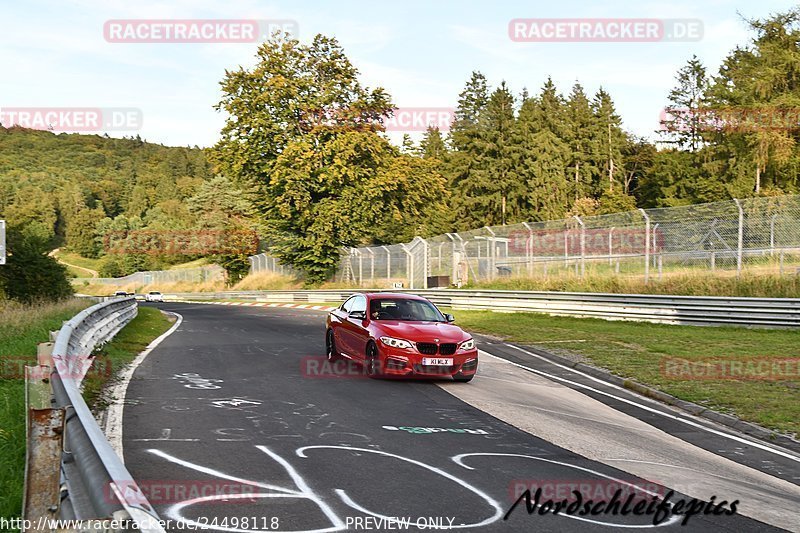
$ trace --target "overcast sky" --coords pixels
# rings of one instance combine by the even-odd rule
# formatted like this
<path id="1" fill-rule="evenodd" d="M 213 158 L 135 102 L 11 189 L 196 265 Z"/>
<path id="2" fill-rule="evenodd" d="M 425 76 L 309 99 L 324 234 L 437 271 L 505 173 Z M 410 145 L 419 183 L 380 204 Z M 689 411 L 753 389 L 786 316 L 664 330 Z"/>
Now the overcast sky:
<path id="1" fill-rule="evenodd" d="M 103 32 L 105 21 L 125 19 L 290 19 L 297 22 L 300 40 L 307 41 L 318 33 L 337 37 L 358 69 L 364 85 L 385 87 L 398 107 L 452 107 L 472 70 L 481 70 L 493 86 L 505 80 L 516 95 L 526 86 L 531 93 L 537 92 L 549 74 L 565 95 L 578 79 L 590 94 L 602 86 L 611 93 L 626 129 L 638 135 L 652 136 L 677 69 L 696 53 L 713 73 L 733 46 L 746 44 L 751 36 L 742 18 L 762 17 L 792 7 L 792 2 L 771 0 L 753 1 L 694 0 L 650 1 L 435 1 L 320 1 L 190 0 L 170 1 L 62 0 L 13 2 L 0 0 L 0 63 L 4 70 L 0 83 L 0 108 L 39 107 L 140 108 L 143 119 L 141 130 L 110 133 L 115 136 L 139 133 L 144 139 L 169 145 L 213 145 L 225 118 L 211 108 L 220 98 L 219 83 L 226 69 L 252 65 L 257 43 L 149 44 L 107 42 Z M 509 20 L 519 18 L 640 18 L 699 19 L 703 24 L 703 39 L 694 42 L 602 43 L 572 42 L 514 42 L 508 35 Z"/>

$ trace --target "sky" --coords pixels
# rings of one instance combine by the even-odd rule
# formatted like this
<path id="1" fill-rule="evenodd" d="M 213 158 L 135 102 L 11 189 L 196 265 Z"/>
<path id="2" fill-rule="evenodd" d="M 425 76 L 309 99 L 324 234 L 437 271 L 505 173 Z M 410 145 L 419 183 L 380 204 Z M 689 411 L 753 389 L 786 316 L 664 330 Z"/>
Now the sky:
<path id="1" fill-rule="evenodd" d="M 538 92 L 549 75 L 565 96 L 577 79 L 591 96 L 601 86 L 611 94 L 627 132 L 652 139 L 677 70 L 694 54 L 715 74 L 723 58 L 736 46 L 746 46 L 752 36 L 744 19 L 759 18 L 792 8 L 793 2 L 768 0 L 758 2 L 738 0 L 608 1 L 486 1 L 404 0 L 400 2 L 340 0 L 336 1 L 178 0 L 174 1 L 62 0 L 0 1 L 0 64 L 5 72 L 0 79 L 0 110 L 20 108 L 133 108 L 139 117 L 124 131 L 107 131 L 111 136 L 139 135 L 146 140 L 172 146 L 213 146 L 226 117 L 212 108 L 221 99 L 220 84 L 226 70 L 254 66 L 257 43 L 111 43 L 104 37 L 104 26 L 109 20 L 222 19 L 294 20 L 299 40 L 307 42 L 317 33 L 336 37 L 357 69 L 364 86 L 386 88 L 398 108 L 452 108 L 472 71 L 480 70 L 494 87 L 504 80 L 515 94 Z M 554 19 L 693 19 L 702 22 L 702 39 L 682 42 L 516 42 L 508 34 L 511 19 Z M 395 143 L 403 132 L 392 132 Z"/>

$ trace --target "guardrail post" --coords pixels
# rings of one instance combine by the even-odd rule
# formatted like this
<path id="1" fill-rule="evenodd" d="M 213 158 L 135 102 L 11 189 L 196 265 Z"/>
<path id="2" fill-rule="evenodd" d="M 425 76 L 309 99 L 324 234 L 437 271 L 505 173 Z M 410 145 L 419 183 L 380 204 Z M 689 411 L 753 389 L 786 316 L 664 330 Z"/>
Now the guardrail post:
<path id="1" fill-rule="evenodd" d="M 52 393 L 49 381 L 50 367 L 44 366 L 25 366 L 26 425 L 26 458 L 25 467 L 22 516 L 36 524 L 40 519 L 47 520 L 55 519 L 58 515 L 60 499 L 60 465 L 62 453 L 65 416 L 65 410 L 51 407 L 50 399 Z"/>
<path id="2" fill-rule="evenodd" d="M 582 220 L 578 215 L 574 215 L 575 220 L 577 221 L 580 226 L 580 269 L 581 277 L 585 277 L 585 226 Z"/>
<path id="3" fill-rule="evenodd" d="M 645 284 L 649 283 L 649 269 L 650 247 L 650 218 L 644 209 L 639 208 L 639 210 L 645 220 L 645 269 L 644 278 Z"/>
<path id="4" fill-rule="evenodd" d="M 738 232 L 737 255 L 737 276 L 741 275 L 742 265 L 743 243 L 743 232 L 744 212 L 739 199 L 734 198 L 734 201 L 738 209 L 739 214 L 738 221 Z"/>

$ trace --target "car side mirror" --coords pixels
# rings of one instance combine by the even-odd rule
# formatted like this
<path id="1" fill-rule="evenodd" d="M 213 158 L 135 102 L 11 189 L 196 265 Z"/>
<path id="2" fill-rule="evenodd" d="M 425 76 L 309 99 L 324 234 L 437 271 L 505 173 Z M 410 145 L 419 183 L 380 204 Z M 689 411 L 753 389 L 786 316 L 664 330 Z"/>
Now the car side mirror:
<path id="1" fill-rule="evenodd" d="M 451 314 L 444 314 L 445 319 L 447 323 L 451 323 L 455 322 L 455 317 Z"/>
<path id="2" fill-rule="evenodd" d="M 366 318 L 366 311 L 351 311 L 348 316 L 350 318 L 360 320 L 365 320 Z"/>

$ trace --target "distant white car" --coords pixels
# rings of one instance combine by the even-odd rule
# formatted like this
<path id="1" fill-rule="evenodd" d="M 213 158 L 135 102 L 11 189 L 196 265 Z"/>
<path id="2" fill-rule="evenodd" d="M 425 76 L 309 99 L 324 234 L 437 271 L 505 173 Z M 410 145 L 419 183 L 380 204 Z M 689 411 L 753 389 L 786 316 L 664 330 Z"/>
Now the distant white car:
<path id="1" fill-rule="evenodd" d="M 163 294 L 157 291 L 149 291 L 145 296 L 145 300 L 148 302 L 162 302 L 164 301 L 163 296 Z"/>

